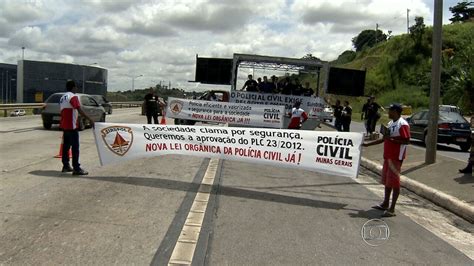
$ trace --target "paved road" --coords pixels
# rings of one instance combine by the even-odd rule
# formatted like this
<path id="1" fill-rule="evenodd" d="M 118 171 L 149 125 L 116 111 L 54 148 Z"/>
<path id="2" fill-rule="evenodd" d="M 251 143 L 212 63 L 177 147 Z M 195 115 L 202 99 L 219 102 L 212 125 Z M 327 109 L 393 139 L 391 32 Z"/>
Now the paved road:
<path id="1" fill-rule="evenodd" d="M 52 158 L 58 152 L 61 132 L 57 130 L 43 130 L 37 117 L 0 119 L 0 240 L 0 264 L 22 265 L 27 264 L 53 265 L 58 264 L 112 264 L 165 265 L 170 258 L 208 165 L 209 159 L 179 156 L 166 156 L 114 165 L 100 168 L 91 130 L 81 132 L 81 163 L 91 174 L 86 177 L 73 177 L 59 172 L 61 165 L 59 159 Z M 368 219 L 380 217 L 380 213 L 370 210 L 370 206 L 380 201 L 382 191 L 379 185 L 363 171 L 357 181 L 349 178 L 317 174 L 312 172 L 277 168 L 221 160 L 215 179 L 214 191 L 209 202 L 194 258 L 196 264 L 222 265 L 369 264 L 412 264 L 416 263 L 462 265 L 472 264 L 474 242 L 472 225 L 423 200 L 404 191 L 397 217 L 386 220 L 392 236 L 381 247 L 371 247 L 365 244 L 360 235 L 362 226 Z M 115 110 L 107 121 L 138 123 L 144 120 L 137 109 Z"/>
<path id="2" fill-rule="evenodd" d="M 462 152 L 457 145 L 452 145 L 438 144 L 438 154 L 441 155 L 459 160 L 465 162 L 466 162 L 469 155 L 469 152 Z M 356 132 L 366 132 L 364 124 L 362 122 L 352 121 L 351 126 L 351 131 Z M 423 150 L 425 150 L 425 147 L 422 141 L 412 139 L 412 147 Z"/>

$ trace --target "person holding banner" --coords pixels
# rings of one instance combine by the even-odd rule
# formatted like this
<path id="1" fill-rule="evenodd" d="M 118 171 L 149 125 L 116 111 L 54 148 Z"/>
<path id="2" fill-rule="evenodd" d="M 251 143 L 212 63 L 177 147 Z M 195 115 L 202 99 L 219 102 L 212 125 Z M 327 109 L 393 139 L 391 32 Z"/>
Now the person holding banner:
<path id="1" fill-rule="evenodd" d="M 388 127 L 382 127 L 385 129 L 383 133 L 384 138 L 363 144 L 364 147 L 384 143 L 384 163 L 382 171 L 382 182 L 385 187 L 384 201 L 380 204 L 372 207 L 372 208 L 384 211 L 382 217 L 390 217 L 395 216 L 395 207 L 400 191 L 400 174 L 403 161 L 405 159 L 407 146 L 410 142 L 410 130 L 409 125 L 406 120 L 401 117 L 402 110 L 402 106 L 398 104 L 392 104 L 389 109 L 389 118 L 393 120 L 389 122 Z M 390 196 L 393 190 L 392 203 L 389 205 Z"/>
<path id="2" fill-rule="evenodd" d="M 60 112 L 61 116 L 60 121 L 60 127 L 63 131 L 62 161 L 63 165 L 62 170 L 63 173 L 68 172 L 72 172 L 73 175 L 88 175 L 88 172 L 82 169 L 79 162 L 79 114 L 90 122 L 91 126 L 94 127 L 94 121 L 82 110 L 79 98 L 76 94 L 77 90 L 76 83 L 71 80 L 66 82 L 66 88 L 67 92 L 60 99 Z M 69 150 L 72 149 L 72 161 L 73 167 L 71 168 L 69 161 Z"/>
<path id="3" fill-rule="evenodd" d="M 302 123 L 304 123 L 308 118 L 308 116 L 305 111 L 301 108 L 300 107 L 301 104 L 298 100 L 294 105 L 294 106 L 290 115 L 291 119 L 289 124 L 288 129 L 299 129 L 302 127 Z"/>

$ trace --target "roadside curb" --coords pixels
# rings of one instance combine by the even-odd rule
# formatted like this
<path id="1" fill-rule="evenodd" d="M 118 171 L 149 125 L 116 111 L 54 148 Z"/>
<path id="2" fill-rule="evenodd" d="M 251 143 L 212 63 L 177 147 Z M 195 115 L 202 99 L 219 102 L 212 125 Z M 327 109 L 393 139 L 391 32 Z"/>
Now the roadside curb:
<path id="1" fill-rule="evenodd" d="M 403 175 L 400 175 L 400 182 L 402 186 L 420 196 L 427 199 L 436 204 L 442 207 L 463 218 L 472 223 L 474 223 L 474 206 L 471 205 L 453 196 L 447 194 L 441 191 L 435 189 L 415 180 Z M 361 156 L 361 165 L 364 167 L 380 176 L 383 168 L 379 163 L 370 160 L 365 157 Z M 327 126 L 334 128 L 331 124 L 323 123 Z"/>
<path id="2" fill-rule="evenodd" d="M 403 175 L 400 175 L 400 182 L 402 186 L 420 196 L 427 199 L 440 206 L 462 217 L 468 221 L 474 224 L 474 207 L 467 203 L 466 203 L 455 197 L 447 194 L 443 192 L 432 188 L 424 184 L 409 178 Z M 361 157 L 361 164 L 362 166 L 379 175 L 382 171 L 382 165 L 379 164 L 364 157 Z"/>

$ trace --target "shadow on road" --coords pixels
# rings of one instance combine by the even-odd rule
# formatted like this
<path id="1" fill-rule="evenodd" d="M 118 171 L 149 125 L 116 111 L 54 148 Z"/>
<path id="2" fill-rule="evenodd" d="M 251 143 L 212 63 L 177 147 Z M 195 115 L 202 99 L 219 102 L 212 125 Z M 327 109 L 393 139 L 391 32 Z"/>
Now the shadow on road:
<path id="1" fill-rule="evenodd" d="M 471 174 L 465 174 L 455 178 L 453 179 L 458 182 L 460 184 L 474 184 L 474 176 Z"/>
<path id="2" fill-rule="evenodd" d="M 463 153 L 467 153 L 460 150 L 461 149 L 457 146 L 451 146 L 439 144 L 437 146 L 437 150 L 440 151 L 454 152 Z M 411 142 L 411 144 L 416 146 L 425 148 L 426 147 L 424 143 L 421 141 L 412 139 Z"/>
<path id="3" fill-rule="evenodd" d="M 372 209 L 368 210 L 358 210 L 357 212 L 353 213 L 348 213 L 349 217 L 354 218 L 362 218 L 371 219 L 380 218 L 383 212 L 378 210 Z"/>
<path id="4" fill-rule="evenodd" d="M 423 168 L 429 165 L 425 163 L 423 163 L 421 164 L 420 165 L 409 168 L 401 172 L 402 175 L 406 175 L 410 173 Z"/>
<path id="5" fill-rule="evenodd" d="M 126 184 L 130 185 L 151 187 L 174 190 L 197 192 L 200 184 L 196 183 L 165 179 L 157 178 L 135 177 L 128 177 L 118 176 L 114 177 L 108 176 L 73 176 L 69 173 L 62 173 L 59 171 L 49 171 L 38 170 L 29 172 L 32 175 L 49 177 L 66 178 L 76 178 Z M 213 187 L 217 193 L 221 195 L 235 197 L 273 202 L 317 208 L 330 209 L 341 209 L 348 205 L 346 204 L 337 203 L 331 202 L 283 195 L 265 192 L 250 190 L 239 188 L 214 185 Z"/>

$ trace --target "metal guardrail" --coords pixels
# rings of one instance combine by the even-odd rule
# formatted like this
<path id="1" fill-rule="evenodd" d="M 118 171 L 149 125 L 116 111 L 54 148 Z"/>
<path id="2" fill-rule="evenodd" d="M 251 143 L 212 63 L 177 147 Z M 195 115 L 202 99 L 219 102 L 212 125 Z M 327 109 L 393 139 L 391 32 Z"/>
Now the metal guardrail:
<path id="1" fill-rule="evenodd" d="M 43 107 L 45 103 L 17 103 L 13 104 L 0 104 L 0 111 L 3 111 L 3 116 L 6 117 L 9 115 L 8 111 L 19 109 L 31 110 L 32 109 L 39 109 Z M 110 102 L 111 105 L 115 108 L 126 108 L 137 107 L 141 107 L 141 106 L 143 102 L 141 101 L 131 101 L 127 102 Z"/>

